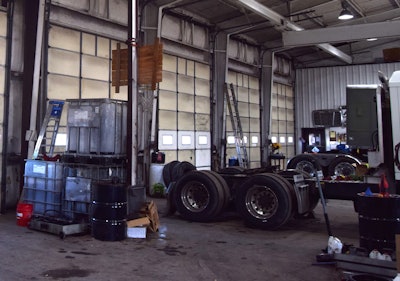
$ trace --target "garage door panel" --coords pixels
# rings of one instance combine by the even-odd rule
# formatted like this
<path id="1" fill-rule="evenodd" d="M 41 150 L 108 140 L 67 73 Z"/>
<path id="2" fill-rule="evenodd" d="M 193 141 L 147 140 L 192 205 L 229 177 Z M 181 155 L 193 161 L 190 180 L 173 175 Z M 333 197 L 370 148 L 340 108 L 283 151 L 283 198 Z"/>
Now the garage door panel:
<path id="1" fill-rule="evenodd" d="M 193 130 L 194 132 L 194 124 L 193 119 L 194 121 L 194 115 L 193 113 L 185 112 L 178 112 L 178 126 L 179 130 Z"/>
<path id="2" fill-rule="evenodd" d="M 195 101 L 195 112 L 198 113 L 206 114 L 210 114 L 210 99 L 207 97 L 202 97 L 196 96 Z"/>
<path id="3" fill-rule="evenodd" d="M 48 77 L 48 88 L 47 95 L 49 99 L 59 99 L 63 100 L 67 98 L 72 99 L 79 99 L 79 80 L 78 78 L 59 75 L 49 74 Z"/>
<path id="4" fill-rule="evenodd" d="M 72 30 L 72 29 L 63 28 L 58 26 L 53 26 L 50 28 L 49 37 L 49 46 L 52 47 L 76 52 L 80 52 L 80 32 Z"/>
<path id="5" fill-rule="evenodd" d="M 173 111 L 169 111 L 161 110 L 159 112 L 159 127 L 160 129 L 175 130 L 177 129 L 177 113 Z"/>
<path id="6" fill-rule="evenodd" d="M 192 113 L 195 111 L 194 102 L 194 96 L 192 95 L 179 93 L 177 99 L 178 97 L 178 111 L 183 111 Z"/>
<path id="7" fill-rule="evenodd" d="M 162 76 L 163 74 L 163 79 L 159 84 L 159 88 L 163 90 L 166 90 L 175 92 L 177 91 L 176 80 L 176 73 L 169 72 L 167 71 L 163 71 Z"/>
<path id="8" fill-rule="evenodd" d="M 80 58 L 78 53 L 75 53 L 52 48 L 49 49 L 48 67 L 48 71 L 51 73 L 62 74 L 70 76 L 79 76 L 80 72 Z"/>
<path id="9" fill-rule="evenodd" d="M 205 96 L 209 97 L 210 95 L 210 81 L 208 80 L 196 78 L 195 81 L 195 92 L 197 96 Z"/>
<path id="10" fill-rule="evenodd" d="M 205 114 L 196 114 L 195 124 L 196 130 L 203 131 L 209 131 L 211 130 L 210 117 L 209 115 Z"/>
<path id="11" fill-rule="evenodd" d="M 82 93 L 81 95 L 83 99 L 105 98 L 108 98 L 109 93 L 108 92 L 108 82 L 99 81 L 84 79 L 82 79 Z"/>
<path id="12" fill-rule="evenodd" d="M 173 92 L 164 90 L 160 90 L 159 93 L 159 109 L 174 110 L 176 110 L 177 102 L 177 96 L 176 92 Z"/>
<path id="13" fill-rule="evenodd" d="M 82 58 L 82 77 L 108 81 L 109 77 L 109 60 L 102 58 L 91 56 L 83 55 Z"/>

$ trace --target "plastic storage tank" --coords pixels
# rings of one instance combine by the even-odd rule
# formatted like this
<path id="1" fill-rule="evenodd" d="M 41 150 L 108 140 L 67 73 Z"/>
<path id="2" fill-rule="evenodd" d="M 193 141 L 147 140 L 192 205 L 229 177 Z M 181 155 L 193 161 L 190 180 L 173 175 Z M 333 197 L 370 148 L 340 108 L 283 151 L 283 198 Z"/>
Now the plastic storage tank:
<path id="1" fill-rule="evenodd" d="M 126 155 L 127 127 L 127 102 L 118 100 L 108 99 L 80 99 L 78 100 L 67 100 L 68 106 L 68 113 L 67 120 L 68 132 L 67 153 L 71 153 L 85 155 Z"/>

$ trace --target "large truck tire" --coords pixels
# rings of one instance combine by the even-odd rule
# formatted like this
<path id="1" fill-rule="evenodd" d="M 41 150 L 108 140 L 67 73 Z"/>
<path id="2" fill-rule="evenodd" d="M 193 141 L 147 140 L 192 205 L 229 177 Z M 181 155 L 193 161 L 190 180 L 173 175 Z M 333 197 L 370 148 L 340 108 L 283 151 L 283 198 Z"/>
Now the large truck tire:
<path id="1" fill-rule="evenodd" d="M 190 171 L 196 170 L 196 167 L 191 163 L 186 161 L 182 161 L 174 166 L 172 170 L 171 179 L 172 181 L 176 181 L 186 173 Z"/>
<path id="2" fill-rule="evenodd" d="M 240 185 L 237 191 L 235 200 L 236 208 L 238 212 L 244 220 L 247 226 L 252 227 L 269 230 L 273 230 L 277 229 L 286 223 L 292 215 L 293 208 L 292 199 L 292 195 L 285 183 L 277 178 L 276 176 L 269 173 L 265 173 L 263 174 L 258 174 L 251 177 Z"/>
<path id="3" fill-rule="evenodd" d="M 348 157 L 343 156 L 339 156 L 332 160 L 328 167 L 328 174 L 331 176 L 341 176 L 339 175 L 346 176 L 355 175 L 356 167 L 357 164 L 361 163 L 355 159 Z"/>
<path id="4" fill-rule="evenodd" d="M 218 180 L 212 175 L 203 171 L 194 170 L 188 172 L 178 179 L 175 185 L 173 194 L 176 210 L 180 213 L 181 217 L 190 221 L 205 222 L 213 221 L 220 213 L 223 207 L 225 199 L 224 196 L 224 192 Z"/>
<path id="5" fill-rule="evenodd" d="M 316 176 L 315 174 L 315 170 L 322 170 L 321 166 L 320 165 L 317 160 L 313 156 L 305 154 L 301 154 L 296 156 L 289 160 L 288 164 L 287 165 L 287 169 L 291 169 L 300 170 L 305 172 L 312 177 Z"/>
<path id="6" fill-rule="evenodd" d="M 203 170 L 203 172 L 208 173 L 217 179 L 223 191 L 224 195 L 224 201 L 222 209 L 226 209 L 231 200 L 231 192 L 229 187 L 227 183 L 221 175 L 214 171 L 208 170 Z"/>
<path id="7" fill-rule="evenodd" d="M 181 162 L 175 160 L 170 162 L 165 165 L 164 165 L 162 173 L 163 180 L 166 187 L 168 187 L 170 184 L 172 180 L 172 171 L 175 166 Z"/>

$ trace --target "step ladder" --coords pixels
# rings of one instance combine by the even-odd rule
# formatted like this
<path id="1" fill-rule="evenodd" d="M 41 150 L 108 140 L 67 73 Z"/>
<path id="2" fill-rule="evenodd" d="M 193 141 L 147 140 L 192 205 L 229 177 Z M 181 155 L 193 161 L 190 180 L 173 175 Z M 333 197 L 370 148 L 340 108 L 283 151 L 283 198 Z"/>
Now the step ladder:
<path id="1" fill-rule="evenodd" d="M 234 85 L 231 83 L 228 88 L 228 84 L 225 84 L 225 92 L 226 102 L 229 113 L 232 126 L 235 136 L 235 143 L 237 155 L 239 166 L 244 168 L 248 168 L 248 158 L 242 128 L 238 107 L 238 103 L 236 98 L 234 89 Z"/>
<path id="2" fill-rule="evenodd" d="M 48 104 L 47 110 L 38 136 L 32 157 L 34 160 L 38 158 L 39 154 L 46 154 L 48 157 L 53 155 L 56 138 L 59 127 L 59 124 L 63 109 L 64 101 L 50 100 Z"/>

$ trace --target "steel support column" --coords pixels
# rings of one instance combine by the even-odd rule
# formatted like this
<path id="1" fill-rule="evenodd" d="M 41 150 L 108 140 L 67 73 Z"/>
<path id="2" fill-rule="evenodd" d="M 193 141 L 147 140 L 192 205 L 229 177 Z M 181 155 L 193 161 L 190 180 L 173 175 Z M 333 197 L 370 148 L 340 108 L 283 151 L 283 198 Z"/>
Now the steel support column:
<path id="1" fill-rule="evenodd" d="M 274 52 L 264 52 L 261 57 L 260 92 L 261 99 L 260 100 L 261 110 L 260 114 L 261 128 L 261 138 L 260 142 L 261 152 L 261 165 L 264 167 L 268 165 L 269 161 L 269 137 L 271 125 L 271 101 L 273 82 L 273 72 Z"/>
<path id="2" fill-rule="evenodd" d="M 213 155 L 212 168 L 215 171 L 225 166 L 226 160 L 226 137 L 225 133 L 226 129 L 225 118 L 224 85 L 227 79 L 227 47 L 228 39 L 226 34 L 218 33 L 213 36 L 212 71 L 212 95 L 211 99 L 212 117 L 212 151 Z"/>

